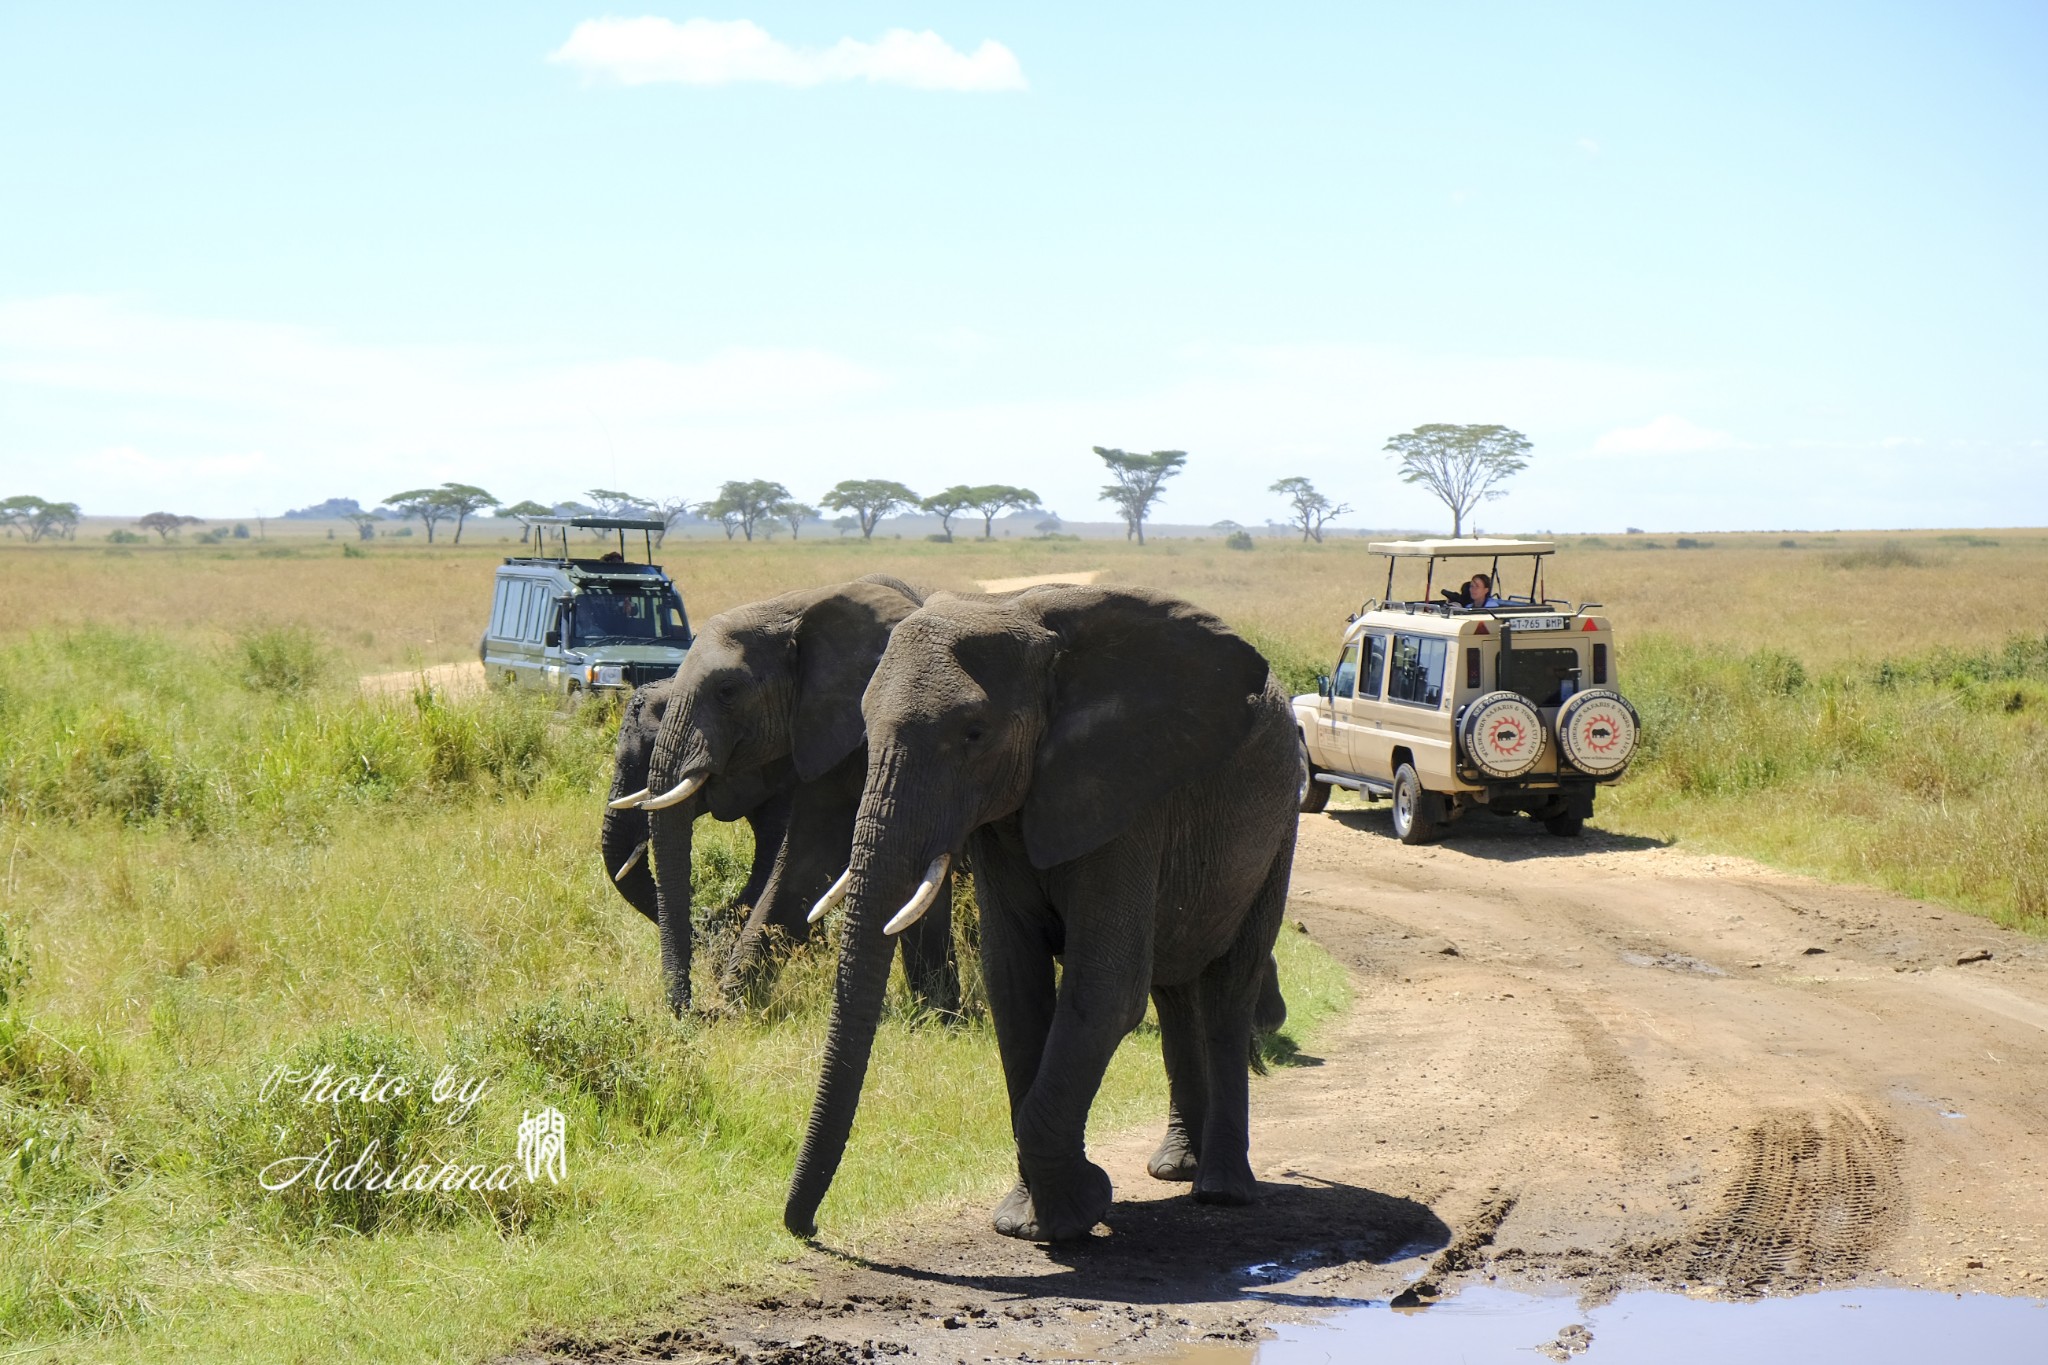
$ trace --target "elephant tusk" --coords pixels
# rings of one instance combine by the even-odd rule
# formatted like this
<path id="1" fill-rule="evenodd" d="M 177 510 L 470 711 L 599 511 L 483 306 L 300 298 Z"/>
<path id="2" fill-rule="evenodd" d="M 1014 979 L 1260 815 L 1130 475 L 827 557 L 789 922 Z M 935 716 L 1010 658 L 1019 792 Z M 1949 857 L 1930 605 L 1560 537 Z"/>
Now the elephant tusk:
<path id="1" fill-rule="evenodd" d="M 615 882 L 622 881 L 630 871 L 642 861 L 645 856 L 650 842 L 644 839 L 636 847 L 628 858 L 613 875 Z"/>
<path id="2" fill-rule="evenodd" d="M 649 795 L 648 789 L 644 787 L 636 792 L 608 802 L 608 809 L 623 810 L 640 806 Z"/>
<path id="3" fill-rule="evenodd" d="M 814 924 L 825 916 L 845 898 L 851 880 L 852 870 L 850 865 L 818 900 L 807 915 L 807 924 Z"/>
<path id="4" fill-rule="evenodd" d="M 707 782 L 709 774 L 701 771 L 686 777 L 667 792 L 645 800 L 641 804 L 641 808 L 649 811 L 665 809 L 681 803 L 695 794 Z"/>
<path id="5" fill-rule="evenodd" d="M 950 868 L 951 853 L 941 853 L 927 867 L 922 881 L 910 899 L 885 926 L 884 933 L 893 936 L 901 933 L 919 920 L 934 900 Z"/>

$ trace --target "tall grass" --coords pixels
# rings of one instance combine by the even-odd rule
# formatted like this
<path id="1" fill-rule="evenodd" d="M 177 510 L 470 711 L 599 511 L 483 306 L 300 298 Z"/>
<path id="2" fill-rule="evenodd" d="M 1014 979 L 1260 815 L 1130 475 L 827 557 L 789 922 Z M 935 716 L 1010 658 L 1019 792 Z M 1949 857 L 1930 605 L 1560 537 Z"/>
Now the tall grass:
<path id="1" fill-rule="evenodd" d="M 1602 797 L 1601 822 L 1643 832 L 1674 834 L 1838 878 L 1866 881 L 1976 909 L 2010 925 L 2048 932 L 2048 669 L 2048 637 L 2017 636 L 1995 650 L 1946 649 L 1831 668 L 1809 668 L 1786 650 L 1716 651 L 1656 638 L 1635 643 L 1623 655 L 1623 687 L 1642 713 L 1646 743 L 1627 780 Z"/>
<path id="2" fill-rule="evenodd" d="M 488 1357 L 528 1334 L 681 1317 L 718 1285 L 771 1283 L 798 1246 L 780 1230 L 779 1211 L 817 1072 L 836 956 L 831 939 L 797 953 L 759 1010 L 676 1022 L 662 1005 L 654 930 L 607 887 L 594 847 L 611 736 L 601 707 L 566 716 L 517 696 L 364 698 L 332 674 L 296 687 L 249 686 L 238 641 L 209 647 L 99 632 L 47 632 L 0 652 L 0 1355 L 47 1344 L 68 1360 L 414 1360 Z M 951 1027 L 922 1016 L 900 978 L 893 982 L 856 1134 L 823 1215 L 830 1240 L 855 1245 L 911 1208 L 952 1200 L 993 1201 L 1013 1172 L 1006 1102 L 985 1016 Z M 266 1170 L 335 1145 L 338 1167 L 370 1147 L 396 1167 L 494 1167 L 515 1161 L 518 1123 L 549 1105 L 566 1115 L 568 1178 L 483 1191 L 262 1188 Z M 692 869 L 702 913 L 699 998 L 711 1000 L 729 901 L 752 857 L 746 826 L 703 823 Z M 330 1065 L 337 1076 L 382 1068 L 427 1083 L 445 1067 L 489 1087 L 467 1114 L 413 1092 L 375 1107 L 264 1086 L 279 1069 L 302 1078 Z M 1166 1102 L 1156 1034 L 1145 1028 L 1121 1048 L 1094 1111 L 1098 1130 L 1159 1122 Z M 1295 934 L 1279 946 L 1296 1033 L 1343 1006 L 1345 973 Z M 973 915 L 961 913 L 959 952 L 973 972 Z"/>

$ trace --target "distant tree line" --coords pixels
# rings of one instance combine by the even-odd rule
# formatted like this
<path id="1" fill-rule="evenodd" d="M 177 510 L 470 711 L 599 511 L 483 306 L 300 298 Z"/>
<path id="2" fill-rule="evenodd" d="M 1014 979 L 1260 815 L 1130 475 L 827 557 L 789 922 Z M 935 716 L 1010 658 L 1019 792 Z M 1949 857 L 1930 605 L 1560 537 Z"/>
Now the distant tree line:
<path id="1" fill-rule="evenodd" d="M 1009 484 L 956 484 L 924 497 L 898 480 L 867 478 L 842 480 L 820 495 L 816 505 L 798 500 L 785 484 L 770 480 L 727 480 L 706 500 L 646 498 L 618 489 L 590 488 L 582 501 L 506 503 L 481 486 L 453 481 L 393 493 L 372 511 L 350 498 L 333 498 L 283 514 L 289 519 L 341 519 L 354 523 L 361 539 L 372 539 L 379 521 L 421 522 L 430 545 L 445 525 L 458 545 L 469 519 L 487 511 L 532 529 L 538 518 L 592 516 L 641 519 L 652 523 L 657 545 L 680 523 L 696 521 L 720 526 L 728 539 L 770 538 L 786 525 L 793 540 L 828 511 L 841 513 L 834 526 L 870 540 L 882 519 L 916 510 L 939 518 L 942 539 L 953 540 L 953 519 L 971 512 L 983 518 L 982 540 L 993 539 L 993 522 L 1001 514 L 1045 511 L 1037 492 Z M 1460 535 L 1479 503 L 1502 496 L 1506 481 L 1527 466 L 1531 443 L 1521 433 L 1499 425 L 1428 424 L 1390 438 L 1384 447 L 1402 481 L 1424 488 L 1451 512 L 1453 537 Z M 1185 450 L 1132 451 L 1095 446 L 1111 481 L 1098 494 L 1123 518 L 1127 539 L 1145 544 L 1145 524 L 1189 459 Z M 78 504 L 21 494 L 0 500 L 0 532 L 32 541 L 75 538 L 81 514 Z M 1303 542 L 1322 543 L 1327 524 L 1354 509 L 1320 492 L 1306 476 L 1288 476 L 1267 486 L 1284 500 L 1288 520 L 1270 524 L 1300 531 Z M 135 520 L 166 543 L 200 518 L 159 510 Z M 1234 538 L 1249 539 L 1235 521 L 1227 524 Z M 1040 530 L 1060 525 L 1056 514 L 1039 523 Z M 233 536 L 247 538 L 247 526 L 236 525 Z M 224 528 L 207 534 L 217 539 L 231 534 Z"/>

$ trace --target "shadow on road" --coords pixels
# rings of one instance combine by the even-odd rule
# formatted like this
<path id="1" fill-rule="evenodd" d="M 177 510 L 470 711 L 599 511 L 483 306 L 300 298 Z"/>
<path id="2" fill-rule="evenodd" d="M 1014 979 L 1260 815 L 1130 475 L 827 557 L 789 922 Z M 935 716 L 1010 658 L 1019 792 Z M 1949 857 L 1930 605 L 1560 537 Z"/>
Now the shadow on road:
<path id="1" fill-rule="evenodd" d="M 1471 856 L 1496 861 L 1572 858 L 1598 853 L 1670 847 L 1673 840 L 1587 829 L 1579 838 L 1562 838 L 1549 834 L 1540 824 L 1522 815 L 1504 816 L 1485 811 L 1472 811 L 1447 826 L 1436 842 Z M 1390 808 L 1383 806 L 1327 811 L 1327 815 L 1347 828 L 1392 840 Z"/>
<path id="2" fill-rule="evenodd" d="M 1016 1253 L 987 1259 L 1014 1262 L 1016 1269 L 991 1268 L 981 1273 L 888 1263 L 820 1245 L 819 1250 L 850 1265 L 911 1284 L 945 1285 L 1031 1299 L 1066 1297 L 1135 1305 L 1236 1301 L 1254 1293 L 1269 1301 L 1278 1297 L 1270 1285 L 1319 1266 L 1359 1262 L 1383 1263 L 1433 1253 L 1449 1243 L 1450 1230 L 1430 1208 L 1416 1201 L 1289 1171 L 1290 1184 L 1261 1182 L 1259 1203 L 1246 1209 L 1216 1208 L 1181 1199 L 1118 1202 L 1103 1220 L 1110 1231 L 1082 1242 L 1039 1247 L 1005 1242 Z"/>

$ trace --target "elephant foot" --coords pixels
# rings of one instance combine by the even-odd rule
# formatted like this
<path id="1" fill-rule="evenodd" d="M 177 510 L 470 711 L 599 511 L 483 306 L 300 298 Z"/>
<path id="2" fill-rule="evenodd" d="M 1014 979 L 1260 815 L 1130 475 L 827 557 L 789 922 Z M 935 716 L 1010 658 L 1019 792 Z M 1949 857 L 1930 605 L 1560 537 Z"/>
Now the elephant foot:
<path id="1" fill-rule="evenodd" d="M 1148 1173 L 1157 1180 L 1181 1183 L 1195 1181 L 1198 1169 L 1198 1159 L 1187 1133 L 1179 1125 L 1170 1126 L 1160 1145 L 1147 1163 Z"/>
<path id="2" fill-rule="evenodd" d="M 1198 1203 L 1239 1207 L 1255 1203 L 1257 1183 L 1244 1156 L 1240 1153 L 1233 1162 L 1204 1163 L 1194 1177 L 1193 1196 Z"/>
<path id="3" fill-rule="evenodd" d="M 994 1228 L 1003 1235 L 1036 1242 L 1070 1241 L 1085 1238 L 1108 1211 L 1113 1199 L 1110 1178 L 1099 1166 L 1083 1161 L 1078 1181 L 1043 1182 L 1046 1188 L 1037 1193 L 1021 1180 L 995 1209 Z"/>

